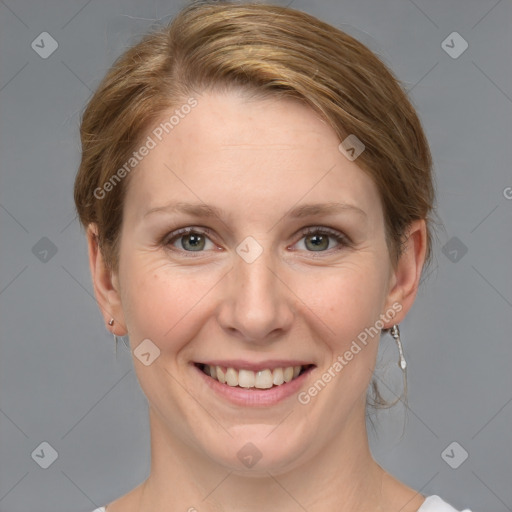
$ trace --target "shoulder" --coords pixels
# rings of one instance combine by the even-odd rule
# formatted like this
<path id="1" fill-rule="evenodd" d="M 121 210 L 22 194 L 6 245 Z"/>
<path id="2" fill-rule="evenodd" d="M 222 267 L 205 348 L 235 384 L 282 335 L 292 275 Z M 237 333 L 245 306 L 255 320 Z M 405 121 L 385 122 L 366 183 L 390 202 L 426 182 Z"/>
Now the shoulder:
<path id="1" fill-rule="evenodd" d="M 432 495 L 427 497 L 417 512 L 459 512 L 437 495 Z M 105 507 L 100 507 L 91 512 L 105 512 Z M 472 512 L 468 509 L 465 509 L 460 512 Z"/>
<path id="2" fill-rule="evenodd" d="M 426 497 L 425 501 L 417 512 L 459 512 L 454 508 L 438 496 L 436 495 L 433 495 Z M 460 512 L 472 512 L 468 509 L 465 509 Z"/>

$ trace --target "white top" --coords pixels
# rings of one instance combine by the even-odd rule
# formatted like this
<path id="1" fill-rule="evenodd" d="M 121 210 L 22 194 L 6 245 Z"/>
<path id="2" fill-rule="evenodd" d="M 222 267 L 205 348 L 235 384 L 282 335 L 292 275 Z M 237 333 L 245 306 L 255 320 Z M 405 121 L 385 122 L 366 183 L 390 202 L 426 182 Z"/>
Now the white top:
<path id="1" fill-rule="evenodd" d="M 417 512 L 458 512 L 457 510 L 443 500 L 437 495 L 432 495 L 427 497 L 422 505 Z M 106 512 L 105 507 L 101 507 L 94 510 L 93 512 Z M 465 509 L 460 512 L 471 512 L 469 509 Z"/>

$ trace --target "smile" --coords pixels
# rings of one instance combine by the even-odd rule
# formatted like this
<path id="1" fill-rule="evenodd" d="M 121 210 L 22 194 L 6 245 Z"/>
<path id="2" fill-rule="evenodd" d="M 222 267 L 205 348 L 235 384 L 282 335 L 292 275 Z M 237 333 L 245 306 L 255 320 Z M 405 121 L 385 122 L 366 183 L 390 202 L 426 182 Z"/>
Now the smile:
<path id="1" fill-rule="evenodd" d="M 299 365 L 283 367 L 277 367 L 273 369 L 268 368 L 255 371 L 224 366 L 196 363 L 196 365 L 203 373 L 222 384 L 225 384 L 231 387 L 237 387 L 247 389 L 270 389 L 291 382 L 315 365 Z"/>

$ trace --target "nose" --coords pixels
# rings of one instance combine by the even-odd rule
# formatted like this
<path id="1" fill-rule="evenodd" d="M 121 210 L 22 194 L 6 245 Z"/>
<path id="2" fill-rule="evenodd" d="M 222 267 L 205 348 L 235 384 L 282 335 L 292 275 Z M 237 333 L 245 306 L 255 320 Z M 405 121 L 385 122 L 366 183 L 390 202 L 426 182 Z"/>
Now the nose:
<path id="1" fill-rule="evenodd" d="M 232 335 L 238 336 L 241 341 L 253 344 L 267 344 L 280 338 L 289 330 L 294 318 L 294 297 L 286 282 L 283 268 L 269 250 L 265 249 L 255 260 L 250 263 L 234 252 L 234 266 L 226 277 L 223 299 L 219 309 L 218 320 L 222 328 Z"/>

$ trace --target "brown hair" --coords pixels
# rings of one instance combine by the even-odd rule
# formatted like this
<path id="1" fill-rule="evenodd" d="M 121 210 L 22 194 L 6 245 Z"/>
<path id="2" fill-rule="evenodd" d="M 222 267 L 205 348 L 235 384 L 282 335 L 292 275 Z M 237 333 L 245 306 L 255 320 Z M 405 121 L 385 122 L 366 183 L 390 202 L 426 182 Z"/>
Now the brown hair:
<path id="1" fill-rule="evenodd" d="M 118 58 L 100 84 L 83 113 L 81 125 L 82 158 L 74 186 L 74 197 L 81 224 L 86 228 L 91 222 L 98 225 L 98 242 L 107 265 L 114 271 L 118 271 L 120 238 L 124 197 L 132 175 L 119 179 L 121 169 L 156 122 L 170 109 L 188 103 L 194 94 L 215 90 L 240 89 L 256 98 L 275 97 L 294 98 L 309 105 L 331 126 L 341 141 L 353 134 L 366 146 L 356 161 L 359 167 L 371 177 L 378 188 L 384 209 L 387 242 L 393 266 L 398 262 L 410 222 L 424 218 L 427 225 L 427 249 L 424 269 L 430 263 L 432 252 L 432 219 L 434 196 L 431 153 L 418 116 L 399 82 L 382 61 L 364 45 L 342 31 L 305 13 L 284 7 L 253 3 L 200 2 L 192 3 L 179 12 L 170 25 L 147 34 Z M 373 381 L 374 406 L 386 405 Z"/>
<path id="2" fill-rule="evenodd" d="M 433 208 L 434 190 L 429 147 L 416 112 L 394 75 L 368 48 L 347 34 L 305 13 L 285 7 L 251 3 L 233 4 L 216 2 L 194 2 L 179 12 L 170 25 L 152 32 L 118 58 L 97 89 L 83 113 L 81 127 L 82 157 L 74 188 L 75 202 L 81 224 L 86 227 L 91 223 L 97 223 L 99 243 L 107 265 L 114 271 L 118 270 L 123 201 L 130 176 L 109 187 L 107 183 L 129 158 L 152 124 L 168 109 L 203 91 L 239 87 L 258 97 L 275 96 L 293 97 L 308 104 L 326 120 L 342 140 L 351 133 L 364 143 L 365 149 L 356 162 L 376 183 L 383 203 L 388 245 L 394 266 L 399 259 L 408 224 L 415 219 L 425 219 L 427 223 L 427 244 L 426 265 L 431 261 L 432 230 L 429 215 Z M 98 198 L 99 189 L 109 191 Z"/>

